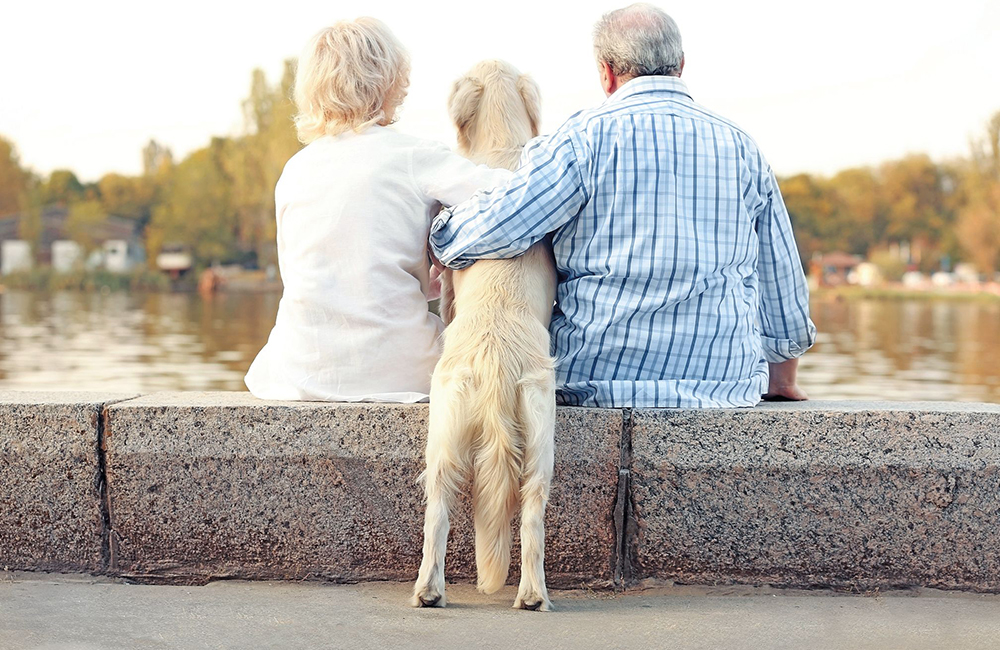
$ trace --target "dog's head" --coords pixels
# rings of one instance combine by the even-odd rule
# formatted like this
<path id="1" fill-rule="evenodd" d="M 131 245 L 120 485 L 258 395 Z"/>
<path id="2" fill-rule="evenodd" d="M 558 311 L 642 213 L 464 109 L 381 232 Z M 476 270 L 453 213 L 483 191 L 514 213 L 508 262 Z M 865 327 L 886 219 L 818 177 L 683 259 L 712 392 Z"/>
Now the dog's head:
<path id="1" fill-rule="evenodd" d="M 455 82 L 448 104 L 450 115 L 458 131 L 459 151 L 475 160 L 487 155 L 493 150 L 510 149 L 522 146 L 539 133 L 540 115 L 540 94 L 537 84 L 527 75 L 521 73 L 511 64 L 498 60 L 489 60 L 478 63 L 463 77 Z"/>

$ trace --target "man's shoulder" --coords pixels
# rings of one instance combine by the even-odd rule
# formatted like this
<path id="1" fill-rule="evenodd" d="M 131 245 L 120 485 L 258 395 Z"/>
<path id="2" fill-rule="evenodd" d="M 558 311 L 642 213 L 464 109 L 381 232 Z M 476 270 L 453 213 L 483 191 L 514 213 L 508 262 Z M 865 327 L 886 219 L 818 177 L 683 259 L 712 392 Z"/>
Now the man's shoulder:
<path id="1" fill-rule="evenodd" d="M 639 115 L 657 115 L 666 120 L 676 120 L 688 123 L 708 125 L 712 128 L 728 132 L 750 151 L 759 154 L 759 149 L 756 141 L 747 131 L 731 120 L 686 97 L 682 98 L 660 93 L 635 95 L 620 102 L 605 102 L 595 107 L 579 111 L 567 119 L 559 130 L 583 138 L 590 139 L 598 136 L 616 124 L 634 118 Z"/>

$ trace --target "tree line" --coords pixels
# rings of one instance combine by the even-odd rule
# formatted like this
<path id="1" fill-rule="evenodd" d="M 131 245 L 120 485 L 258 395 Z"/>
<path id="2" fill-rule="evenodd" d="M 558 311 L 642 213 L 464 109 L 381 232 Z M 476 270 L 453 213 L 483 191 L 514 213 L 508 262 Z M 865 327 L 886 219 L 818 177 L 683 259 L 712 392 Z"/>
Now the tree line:
<path id="1" fill-rule="evenodd" d="M 980 273 L 991 274 L 1000 269 L 1000 111 L 987 124 L 982 135 L 972 141 L 969 156 L 943 162 L 935 162 L 925 155 L 912 155 L 876 166 L 846 169 L 830 177 L 802 174 L 779 179 L 779 185 L 791 218 L 803 261 L 807 263 L 814 254 L 841 251 L 862 256 L 890 267 L 894 261 L 889 251 L 905 245 L 909 259 L 901 261 L 925 272 L 932 272 L 964 261 L 973 264 Z"/>
<path id="2" fill-rule="evenodd" d="M 213 137 L 208 145 L 176 161 L 170 149 L 152 140 L 143 150 L 143 174 L 134 177 L 110 172 L 94 183 L 82 183 L 71 170 L 56 170 L 44 178 L 22 167 L 13 143 L 0 137 L 0 215 L 22 213 L 19 236 L 36 246 L 41 236 L 41 212 L 44 207 L 58 203 L 69 208 L 66 227 L 69 235 L 87 251 L 96 244 L 87 237 L 94 225 L 110 215 L 134 220 L 145 246 L 149 263 L 154 265 L 156 256 L 165 246 L 180 245 L 190 251 L 197 266 L 204 267 L 216 262 L 263 266 L 276 261 L 274 187 L 286 161 L 300 148 L 293 126 L 294 107 L 290 99 L 294 73 L 294 60 L 287 60 L 280 81 L 271 85 L 261 69 L 253 70 L 249 96 L 242 102 L 244 133 L 234 137 Z"/>
<path id="3" fill-rule="evenodd" d="M 68 206 L 68 231 L 85 249 L 94 245 L 87 232 L 109 214 L 135 220 L 151 263 L 166 245 L 182 245 L 190 251 L 198 267 L 216 262 L 266 266 L 275 260 L 274 186 L 285 163 L 299 148 L 292 121 L 295 109 L 290 99 L 295 61 L 287 60 L 280 80 L 272 85 L 259 68 L 252 73 L 249 96 L 242 103 L 246 129 L 241 136 L 212 138 L 209 144 L 177 162 L 169 149 L 152 140 L 143 151 L 143 173 L 135 177 L 111 173 L 92 183 L 83 183 L 69 170 L 56 170 L 44 178 L 22 167 L 13 143 L 0 137 L 0 215 L 22 212 L 20 237 L 36 244 L 40 238 L 40 209 L 54 203 Z M 925 155 L 913 155 L 873 167 L 848 168 L 830 177 L 802 174 L 778 179 L 805 266 L 814 255 L 838 250 L 866 257 L 887 266 L 907 264 L 928 272 L 966 260 L 986 275 L 1000 270 L 1000 112 L 996 113 L 972 144 L 968 157 L 936 163 Z M 900 261 L 901 244 L 909 254 Z"/>

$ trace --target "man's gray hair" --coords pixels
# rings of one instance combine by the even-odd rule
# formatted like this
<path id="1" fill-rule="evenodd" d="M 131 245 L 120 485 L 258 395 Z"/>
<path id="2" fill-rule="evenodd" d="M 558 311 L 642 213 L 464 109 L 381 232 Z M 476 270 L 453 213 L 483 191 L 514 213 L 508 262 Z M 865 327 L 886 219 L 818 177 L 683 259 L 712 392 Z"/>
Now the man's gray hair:
<path id="1" fill-rule="evenodd" d="M 609 12 L 602 17 L 595 27 L 594 36 L 595 53 L 598 60 L 607 63 L 615 75 L 635 77 L 653 75 L 667 75 L 680 76 L 683 53 L 680 32 L 674 20 L 660 8 L 644 3 L 636 3 L 624 8 Z"/>

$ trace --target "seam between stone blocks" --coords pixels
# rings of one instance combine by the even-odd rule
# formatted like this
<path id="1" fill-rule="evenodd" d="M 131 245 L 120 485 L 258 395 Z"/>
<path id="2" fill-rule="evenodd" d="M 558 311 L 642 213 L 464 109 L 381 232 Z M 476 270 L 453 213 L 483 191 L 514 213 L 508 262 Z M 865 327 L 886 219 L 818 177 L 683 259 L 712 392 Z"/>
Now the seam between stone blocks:
<path id="1" fill-rule="evenodd" d="M 97 421 L 97 451 L 98 469 L 97 484 L 101 521 L 101 573 L 107 573 L 111 565 L 111 546 L 110 541 L 112 528 L 108 492 L 105 442 L 105 427 L 107 415 L 107 404 L 101 404 L 98 410 Z"/>
<path id="2" fill-rule="evenodd" d="M 633 410 L 625 407 L 622 411 L 622 426 L 619 446 L 620 454 L 618 466 L 618 481 L 613 514 L 615 534 L 615 546 L 613 550 L 614 570 L 613 582 L 616 589 L 624 589 L 633 580 L 633 575 L 630 550 L 633 525 L 632 491 L 631 480 L 632 452 Z"/>
<path id="3" fill-rule="evenodd" d="M 97 417 L 97 442 L 96 446 L 98 465 L 97 485 L 101 522 L 101 562 L 100 573 L 107 574 L 114 574 L 117 568 L 117 544 L 114 538 L 114 528 L 108 479 L 106 452 L 106 431 L 109 407 L 115 404 L 130 401 L 132 398 L 101 403 L 98 408 Z"/>

